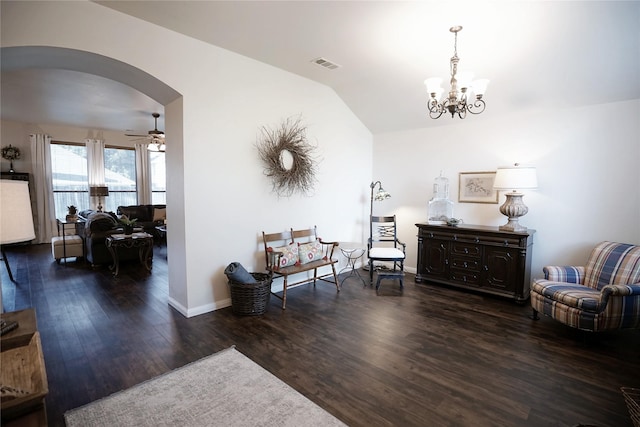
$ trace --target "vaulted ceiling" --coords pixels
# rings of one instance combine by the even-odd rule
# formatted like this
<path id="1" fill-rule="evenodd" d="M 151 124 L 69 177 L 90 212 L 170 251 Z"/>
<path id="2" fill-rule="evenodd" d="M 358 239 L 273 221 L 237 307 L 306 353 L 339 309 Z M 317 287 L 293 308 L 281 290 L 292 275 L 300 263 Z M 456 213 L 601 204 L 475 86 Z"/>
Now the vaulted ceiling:
<path id="1" fill-rule="evenodd" d="M 101 5 L 261 61 L 330 86 L 374 134 L 451 123 L 452 118 L 444 116 L 435 122 L 426 116 L 424 79 L 433 75 L 447 79 L 454 38 L 448 29 L 455 24 L 464 26 L 458 37 L 459 68 L 491 80 L 486 94 L 487 110 L 483 115 L 470 117 L 465 120 L 481 120 L 483 116 L 497 116 L 525 109 L 559 109 L 640 98 L 640 2 L 636 1 L 528 1 L 477 1 L 471 2 L 429 1 L 96 1 Z M 1 118 L 38 123 L 56 123 L 123 131 L 129 129 L 145 131 L 153 128 L 151 112 L 161 110 L 162 105 L 125 85 L 94 75 L 54 69 L 8 70 L 2 67 Z M 320 56 L 341 66 L 332 71 L 319 66 L 312 61 Z"/>

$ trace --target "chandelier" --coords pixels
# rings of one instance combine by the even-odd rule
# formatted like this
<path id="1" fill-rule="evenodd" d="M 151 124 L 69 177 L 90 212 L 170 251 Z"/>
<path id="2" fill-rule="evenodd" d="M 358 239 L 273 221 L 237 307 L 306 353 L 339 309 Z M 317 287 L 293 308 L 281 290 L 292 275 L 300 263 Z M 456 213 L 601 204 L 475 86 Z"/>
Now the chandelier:
<path id="1" fill-rule="evenodd" d="M 450 28 L 450 32 L 453 32 L 455 36 L 454 47 L 454 54 L 450 61 L 450 90 L 447 97 L 440 102 L 439 99 L 443 92 L 441 85 L 443 78 L 430 78 L 424 81 L 431 98 L 427 101 L 427 105 L 429 112 L 429 116 L 433 119 L 437 119 L 447 111 L 451 114 L 452 118 L 457 114 L 459 118 L 464 119 L 467 113 L 476 114 L 482 113 L 485 109 L 485 103 L 482 98 L 486 90 L 489 80 L 485 79 L 476 80 L 472 82 L 473 75 L 470 73 L 458 73 L 457 69 L 459 60 L 457 53 L 457 33 L 462 30 L 462 26 L 455 26 Z M 473 103 L 467 103 L 468 98 L 475 96 Z"/>

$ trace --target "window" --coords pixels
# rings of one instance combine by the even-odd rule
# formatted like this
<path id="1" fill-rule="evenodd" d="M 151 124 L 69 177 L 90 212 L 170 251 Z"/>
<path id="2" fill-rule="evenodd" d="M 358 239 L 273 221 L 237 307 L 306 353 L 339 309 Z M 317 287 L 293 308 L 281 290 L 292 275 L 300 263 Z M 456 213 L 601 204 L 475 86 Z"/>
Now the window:
<path id="1" fill-rule="evenodd" d="M 166 160 L 165 152 L 159 152 L 149 151 L 150 175 L 152 196 L 152 204 L 166 204 L 166 167 L 165 158 Z"/>
<path id="2" fill-rule="evenodd" d="M 87 153 L 85 145 L 75 144 L 51 142 L 52 180 L 54 201 L 56 218 L 64 218 L 68 211 L 67 207 L 71 205 L 75 206 L 80 210 L 89 208 L 88 182 L 87 159 Z"/>
<path id="3" fill-rule="evenodd" d="M 103 202 L 106 211 L 116 212 L 118 206 L 137 205 L 136 170 L 135 149 L 106 147 L 104 151 L 105 182 L 109 190 L 109 195 Z"/>

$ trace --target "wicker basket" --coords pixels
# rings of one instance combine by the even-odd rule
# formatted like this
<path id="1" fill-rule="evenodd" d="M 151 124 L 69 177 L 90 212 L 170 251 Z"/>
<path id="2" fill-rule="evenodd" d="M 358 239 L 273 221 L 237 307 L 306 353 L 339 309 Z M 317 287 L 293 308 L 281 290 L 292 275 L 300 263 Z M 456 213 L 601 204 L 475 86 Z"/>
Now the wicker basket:
<path id="1" fill-rule="evenodd" d="M 45 397 L 48 393 L 48 385 L 39 332 L 36 331 L 25 344 L 14 348 L 5 349 L 4 344 L 0 356 L 0 377 L 2 381 L 2 386 L 11 392 L 15 393 L 15 398 L 1 401 L 0 409 L 3 425 L 5 420 L 17 417 L 43 404 Z"/>
<path id="2" fill-rule="evenodd" d="M 250 273 L 258 283 L 242 283 L 231 280 L 229 282 L 232 304 L 232 313 L 239 315 L 261 315 L 266 312 L 270 298 L 272 279 L 271 275 L 263 273 Z"/>
<path id="3" fill-rule="evenodd" d="M 640 427 L 640 389 L 625 387 L 621 387 L 621 390 L 628 408 L 632 421 L 635 427 Z"/>

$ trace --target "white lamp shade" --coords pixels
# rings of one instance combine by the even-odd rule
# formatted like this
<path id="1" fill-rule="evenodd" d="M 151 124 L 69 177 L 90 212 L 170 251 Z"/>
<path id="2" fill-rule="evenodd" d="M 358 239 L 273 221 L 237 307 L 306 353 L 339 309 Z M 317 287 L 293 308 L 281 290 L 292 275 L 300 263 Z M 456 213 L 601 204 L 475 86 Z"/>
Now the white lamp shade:
<path id="1" fill-rule="evenodd" d="M 438 94 L 439 93 L 441 94 L 443 90 L 441 87 L 442 82 L 442 78 L 429 78 L 424 81 L 427 88 L 427 90 L 429 94 L 434 93 Z"/>
<path id="2" fill-rule="evenodd" d="M 0 180 L 0 244 L 7 244 L 25 242 L 35 239 L 35 236 L 28 183 L 27 181 L 9 180 Z"/>
<path id="3" fill-rule="evenodd" d="M 530 189 L 537 188 L 537 180 L 536 169 L 533 167 L 520 166 L 515 165 L 513 166 L 497 168 L 496 176 L 494 182 L 494 189 L 501 190 L 507 190 Z"/>
<path id="4" fill-rule="evenodd" d="M 472 88 L 474 94 L 479 95 L 484 95 L 486 91 L 489 81 L 488 79 L 476 79 L 478 80 L 474 80 L 471 84 Z"/>

